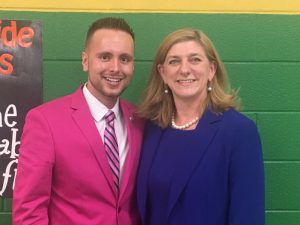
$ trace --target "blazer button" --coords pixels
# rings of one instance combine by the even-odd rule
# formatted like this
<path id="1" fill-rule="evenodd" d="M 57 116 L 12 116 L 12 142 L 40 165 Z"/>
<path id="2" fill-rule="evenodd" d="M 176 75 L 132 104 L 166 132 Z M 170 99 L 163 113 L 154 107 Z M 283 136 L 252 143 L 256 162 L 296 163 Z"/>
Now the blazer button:
<path id="1" fill-rule="evenodd" d="M 120 213 L 121 211 L 121 207 L 118 207 L 117 212 Z"/>

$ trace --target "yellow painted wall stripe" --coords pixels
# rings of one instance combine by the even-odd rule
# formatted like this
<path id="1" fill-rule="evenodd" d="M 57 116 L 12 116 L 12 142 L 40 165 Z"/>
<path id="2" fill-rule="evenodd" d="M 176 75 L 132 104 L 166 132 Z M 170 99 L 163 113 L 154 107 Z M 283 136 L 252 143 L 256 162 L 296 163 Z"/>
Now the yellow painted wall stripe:
<path id="1" fill-rule="evenodd" d="M 300 1 L 294 0 L 109 0 L 111 1 L 103 0 L 36 0 L 0 0 L 0 10 L 23 11 L 40 11 L 73 12 L 150 12 L 148 13 L 157 12 L 161 12 L 170 13 L 174 12 L 179 13 L 255 13 L 278 14 L 300 14 Z"/>

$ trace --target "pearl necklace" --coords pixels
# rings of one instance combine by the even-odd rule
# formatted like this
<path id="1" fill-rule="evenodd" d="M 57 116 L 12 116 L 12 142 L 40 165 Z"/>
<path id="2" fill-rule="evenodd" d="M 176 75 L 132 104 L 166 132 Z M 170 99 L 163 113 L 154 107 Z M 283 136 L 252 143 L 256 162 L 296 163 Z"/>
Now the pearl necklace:
<path id="1" fill-rule="evenodd" d="M 200 117 L 196 117 L 191 121 L 183 125 L 176 125 L 175 121 L 175 117 L 173 113 L 172 117 L 171 122 L 172 127 L 176 129 L 183 130 L 189 127 L 198 122 L 199 118 Z"/>

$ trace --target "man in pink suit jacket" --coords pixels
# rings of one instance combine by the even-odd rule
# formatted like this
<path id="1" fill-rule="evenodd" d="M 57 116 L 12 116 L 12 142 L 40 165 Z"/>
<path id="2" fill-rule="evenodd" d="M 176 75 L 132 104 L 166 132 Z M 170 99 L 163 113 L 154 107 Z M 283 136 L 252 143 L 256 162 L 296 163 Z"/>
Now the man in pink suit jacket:
<path id="1" fill-rule="evenodd" d="M 21 140 L 19 163 L 13 199 L 13 225 L 20 225 L 35 224 L 72 225 L 138 225 L 140 221 L 136 204 L 136 173 L 139 160 L 144 122 L 135 115 L 135 107 L 119 97 L 123 90 L 128 86 L 133 72 L 134 44 L 134 36 L 130 27 L 122 18 L 104 18 L 93 22 L 87 33 L 85 48 L 82 54 L 82 60 L 83 70 L 87 72 L 88 81 L 72 94 L 44 104 L 30 111 L 27 116 Z M 123 153 L 123 165 L 120 166 L 121 176 L 118 191 L 116 188 L 101 134 L 101 117 L 98 122 L 95 109 L 99 111 L 98 106 L 102 106 L 102 111 L 112 109 L 119 119 L 119 126 L 125 129 L 118 129 L 119 136 Z M 118 122 L 116 118 L 115 127 Z"/>

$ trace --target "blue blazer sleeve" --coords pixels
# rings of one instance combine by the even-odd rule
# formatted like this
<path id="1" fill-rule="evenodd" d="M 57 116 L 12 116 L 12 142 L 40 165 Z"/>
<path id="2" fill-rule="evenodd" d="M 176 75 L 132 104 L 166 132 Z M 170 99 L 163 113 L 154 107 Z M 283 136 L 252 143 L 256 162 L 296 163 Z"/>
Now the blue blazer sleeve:
<path id="1" fill-rule="evenodd" d="M 234 128 L 230 138 L 232 142 L 229 165 L 229 187 L 230 192 L 229 219 L 228 223 L 231 225 L 264 225 L 264 171 L 262 151 L 260 138 L 255 124 L 251 120 L 246 120 Z"/>

